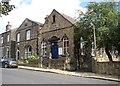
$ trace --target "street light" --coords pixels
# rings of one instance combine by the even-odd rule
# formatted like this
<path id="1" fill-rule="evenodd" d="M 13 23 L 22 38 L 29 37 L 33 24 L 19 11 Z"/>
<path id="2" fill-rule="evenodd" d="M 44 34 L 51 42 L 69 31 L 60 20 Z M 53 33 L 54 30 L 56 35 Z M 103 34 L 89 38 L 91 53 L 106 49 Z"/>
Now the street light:
<path id="1" fill-rule="evenodd" d="M 95 25 L 92 23 L 90 23 L 93 28 L 94 41 L 94 48 L 95 58 L 96 56 L 96 47 L 97 49 L 96 42 L 96 38 L 95 29 Z"/>

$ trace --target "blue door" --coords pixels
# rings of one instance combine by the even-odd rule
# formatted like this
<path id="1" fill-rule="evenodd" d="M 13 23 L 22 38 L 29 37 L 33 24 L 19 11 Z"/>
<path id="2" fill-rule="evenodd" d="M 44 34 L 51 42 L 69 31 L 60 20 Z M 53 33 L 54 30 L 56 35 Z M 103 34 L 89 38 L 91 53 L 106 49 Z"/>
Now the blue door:
<path id="1" fill-rule="evenodd" d="M 57 59 L 58 57 L 58 47 L 57 43 L 52 43 L 51 51 L 52 55 L 52 59 Z"/>

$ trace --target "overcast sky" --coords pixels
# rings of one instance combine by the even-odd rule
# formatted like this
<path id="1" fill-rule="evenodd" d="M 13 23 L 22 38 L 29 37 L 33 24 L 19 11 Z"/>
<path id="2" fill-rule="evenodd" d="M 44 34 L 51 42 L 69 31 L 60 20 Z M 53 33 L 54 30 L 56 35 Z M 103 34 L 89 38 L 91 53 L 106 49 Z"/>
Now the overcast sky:
<path id="1" fill-rule="evenodd" d="M 11 0 L 10 3 L 11 4 L 13 4 L 17 7 L 14 10 L 10 12 L 8 16 L 2 16 L 0 19 L 0 33 L 4 32 L 5 31 L 5 27 L 8 21 L 10 22 L 13 28 L 19 27 L 22 22 L 23 22 L 25 18 L 28 18 L 35 21 L 42 23 L 44 23 L 44 18 L 51 13 L 53 9 L 56 9 L 58 12 L 63 13 L 72 17 L 74 17 L 72 18 L 79 16 L 76 13 L 78 12 L 76 11 L 81 9 L 83 11 L 87 10 L 84 7 L 84 6 L 85 5 L 81 6 L 81 1 L 79 0 Z"/>
<path id="2" fill-rule="evenodd" d="M 11 0 L 10 3 L 11 4 L 13 4 L 17 7 L 12 11 L 10 12 L 8 16 L 4 16 L 0 17 L 0 33 L 5 32 L 5 26 L 7 25 L 8 21 L 11 23 L 13 29 L 14 28 L 19 27 L 26 17 L 27 18 L 28 18 L 34 21 L 41 22 L 39 23 L 44 23 L 44 18 L 51 13 L 53 9 L 56 9 L 58 12 L 63 13 L 74 18 L 79 16 L 78 15 L 77 11 L 79 10 L 82 10 L 84 13 L 86 10 L 85 5 L 86 7 L 87 2 L 96 1 L 97 0 L 92 0 Z M 98 0 L 97 1 L 105 1 L 103 0 Z"/>

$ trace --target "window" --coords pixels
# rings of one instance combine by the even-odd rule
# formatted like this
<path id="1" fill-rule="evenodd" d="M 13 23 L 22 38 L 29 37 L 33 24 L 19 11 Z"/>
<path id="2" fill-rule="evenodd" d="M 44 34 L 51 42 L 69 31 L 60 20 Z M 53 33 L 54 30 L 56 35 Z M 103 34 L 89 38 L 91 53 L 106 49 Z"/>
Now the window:
<path id="1" fill-rule="evenodd" d="M 1 44 L 3 44 L 3 37 L 1 37 Z"/>
<path id="2" fill-rule="evenodd" d="M 63 55 L 67 55 L 68 54 L 68 50 L 69 44 L 68 37 L 66 36 L 64 37 L 63 38 Z"/>
<path id="3" fill-rule="evenodd" d="M 8 36 L 7 34 L 7 42 L 11 41 L 9 40 L 10 38 L 9 34 Z"/>
<path id="4" fill-rule="evenodd" d="M 30 40 L 30 30 L 27 30 L 26 33 L 26 40 Z"/>
<path id="5" fill-rule="evenodd" d="M 6 55 L 9 59 L 9 48 L 7 48 L 6 51 Z"/>
<path id="6" fill-rule="evenodd" d="M 33 47 L 29 46 L 25 48 L 25 59 L 26 59 L 30 56 L 32 55 L 32 48 Z"/>
<path id="7" fill-rule="evenodd" d="M 20 33 L 18 33 L 17 36 L 17 40 L 15 41 L 20 42 Z"/>
<path id="8" fill-rule="evenodd" d="M 41 44 L 41 54 L 42 56 L 46 56 L 46 54 L 47 46 L 45 41 L 44 40 Z"/>
<path id="9" fill-rule="evenodd" d="M 53 15 L 53 23 L 55 23 L 55 15 Z"/>

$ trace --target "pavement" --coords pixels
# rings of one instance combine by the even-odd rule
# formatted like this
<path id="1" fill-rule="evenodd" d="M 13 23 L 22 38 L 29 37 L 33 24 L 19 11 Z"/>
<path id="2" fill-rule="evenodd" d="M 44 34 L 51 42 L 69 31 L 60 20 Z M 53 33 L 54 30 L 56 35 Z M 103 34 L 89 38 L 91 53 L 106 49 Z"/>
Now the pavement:
<path id="1" fill-rule="evenodd" d="M 48 72 L 60 74 L 70 75 L 75 76 L 87 78 L 91 78 L 100 79 L 112 81 L 120 82 L 120 76 L 118 77 L 119 76 L 110 75 L 102 74 L 98 74 L 90 72 L 84 72 L 72 71 L 68 71 L 57 69 L 50 69 L 38 68 L 34 67 L 22 66 L 18 66 L 18 68 L 23 69 L 32 70 L 37 71 Z"/>

